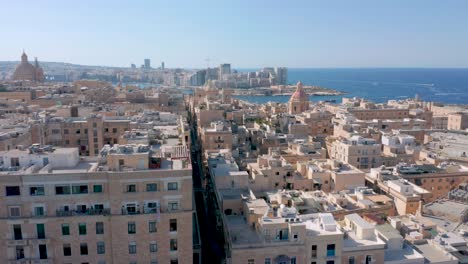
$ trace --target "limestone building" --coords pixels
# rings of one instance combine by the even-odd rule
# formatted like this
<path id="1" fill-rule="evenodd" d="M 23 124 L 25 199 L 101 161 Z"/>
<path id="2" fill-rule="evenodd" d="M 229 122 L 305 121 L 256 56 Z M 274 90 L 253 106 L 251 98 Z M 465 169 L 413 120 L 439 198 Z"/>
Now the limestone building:
<path id="1" fill-rule="evenodd" d="M 304 90 L 303 88 L 303 84 L 300 82 L 298 82 L 296 91 L 294 92 L 289 101 L 289 106 L 288 110 L 289 114 L 300 114 L 303 112 L 307 111 L 309 108 L 309 99 L 307 94 Z"/>
<path id="2" fill-rule="evenodd" d="M 13 77 L 14 80 L 23 81 L 27 80 L 28 81 L 44 82 L 44 74 L 43 70 L 39 65 L 37 58 L 35 59 L 35 63 L 33 66 L 32 64 L 28 62 L 28 58 L 24 51 L 21 57 L 21 62 L 16 68 Z"/>

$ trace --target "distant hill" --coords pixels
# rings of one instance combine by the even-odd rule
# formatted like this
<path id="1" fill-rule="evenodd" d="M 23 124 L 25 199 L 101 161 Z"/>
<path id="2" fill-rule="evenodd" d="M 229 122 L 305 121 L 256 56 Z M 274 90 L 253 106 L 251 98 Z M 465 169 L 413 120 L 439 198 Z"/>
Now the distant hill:
<path id="1" fill-rule="evenodd" d="M 100 66 L 82 65 L 69 63 L 59 62 L 49 62 L 39 61 L 40 66 L 43 68 L 46 74 L 62 74 L 66 72 L 73 71 L 110 71 L 114 70 L 127 69 L 123 67 Z M 0 76 L 8 76 L 12 75 L 14 71 L 16 66 L 21 62 L 19 61 L 0 61 Z M 32 63 L 34 61 L 29 61 Z"/>

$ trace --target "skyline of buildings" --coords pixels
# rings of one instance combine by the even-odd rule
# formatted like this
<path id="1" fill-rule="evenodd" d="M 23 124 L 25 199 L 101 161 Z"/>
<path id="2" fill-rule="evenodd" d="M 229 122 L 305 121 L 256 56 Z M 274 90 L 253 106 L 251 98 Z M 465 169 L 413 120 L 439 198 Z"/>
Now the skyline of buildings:
<path id="1" fill-rule="evenodd" d="M 466 147 L 468 143 L 468 107 L 422 101 L 419 96 L 380 103 L 357 97 L 343 98 L 341 102 L 312 102 L 310 94 L 317 87 L 279 84 L 287 77 L 287 68 L 266 67 L 258 71 L 238 72 L 227 63 L 203 70 L 161 69 L 132 68 L 116 72 L 98 69 L 71 83 L 34 79 L 35 71 L 22 71 L 27 62 L 26 54 L 17 68 L 19 79 L 0 80 L 0 215 L 3 250 L 0 261 L 13 264 L 91 263 L 158 264 L 201 263 L 260 264 L 264 263 L 365 264 L 455 264 L 468 262 L 468 163 Z M 237 90 L 259 90 L 289 95 L 287 103 L 252 104 L 235 97 Z M 116 82 L 84 79 L 93 75 L 102 77 L 115 74 Z M 199 82 L 187 93 L 187 81 Z M 133 80 L 134 86 L 124 81 Z M 242 87 L 254 89 L 232 89 Z"/>

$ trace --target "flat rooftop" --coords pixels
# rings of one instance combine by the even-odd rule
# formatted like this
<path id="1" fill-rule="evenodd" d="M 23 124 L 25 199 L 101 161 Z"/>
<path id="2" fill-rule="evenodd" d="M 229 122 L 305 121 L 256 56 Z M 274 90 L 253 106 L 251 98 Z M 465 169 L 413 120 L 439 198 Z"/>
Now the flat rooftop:
<path id="1" fill-rule="evenodd" d="M 256 246 L 260 243 L 263 243 L 263 239 L 259 235 L 253 227 L 248 225 L 243 216 L 228 215 L 230 216 L 225 215 L 224 217 L 226 221 L 227 227 L 230 235 L 230 239 L 234 248 L 236 246 L 240 246 L 244 245 L 247 246 L 249 245 Z"/>
<path id="2" fill-rule="evenodd" d="M 426 214 L 437 215 L 445 215 L 449 217 L 454 217 L 459 219 L 463 214 L 463 211 L 467 209 L 468 205 L 463 203 L 453 201 L 449 200 L 445 200 L 443 201 L 436 201 L 432 203 L 428 204 L 425 205 L 423 210 Z"/>
<path id="3" fill-rule="evenodd" d="M 405 243 L 402 249 L 394 250 L 385 250 L 384 257 L 384 262 L 402 263 L 406 263 L 407 261 L 419 259 L 424 259 L 424 256 L 419 253 L 414 249 L 406 244 Z"/>
<path id="4" fill-rule="evenodd" d="M 446 255 L 444 252 L 437 248 L 431 245 L 426 243 L 427 244 L 414 245 L 414 246 L 418 252 L 422 254 L 426 260 L 427 260 L 431 263 L 438 263 L 455 260 L 455 258 L 454 257 L 450 255 Z"/>
<path id="5" fill-rule="evenodd" d="M 432 144 L 426 144 L 426 148 L 427 147 L 436 153 L 443 157 L 454 158 L 459 158 L 464 151 L 468 156 L 468 134 L 463 134 L 447 132 L 435 132 L 430 134 L 434 139 Z M 439 147 L 442 146 L 442 149 Z"/>

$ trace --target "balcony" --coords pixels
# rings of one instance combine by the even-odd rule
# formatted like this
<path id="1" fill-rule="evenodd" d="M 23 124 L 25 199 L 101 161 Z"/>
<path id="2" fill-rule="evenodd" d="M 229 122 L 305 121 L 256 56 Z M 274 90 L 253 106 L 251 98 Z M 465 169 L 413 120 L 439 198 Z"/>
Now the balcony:
<path id="1" fill-rule="evenodd" d="M 121 210 L 121 214 L 123 215 L 127 215 L 144 214 L 156 214 L 161 212 L 163 211 L 159 208 L 150 208 L 146 207 L 142 210 L 138 208 L 139 209 L 137 209 L 133 207 L 126 207 L 128 208 L 123 207 Z"/>
<path id="2" fill-rule="evenodd" d="M 28 240 L 26 239 L 21 239 L 17 240 L 11 239 L 12 240 L 7 240 L 6 244 L 7 244 L 8 247 L 25 246 L 29 245 L 28 244 Z"/>
<path id="3" fill-rule="evenodd" d="M 56 216 L 61 217 L 72 216 L 76 216 L 95 215 L 110 215 L 110 208 L 105 208 L 103 209 L 96 209 L 76 210 L 56 210 Z"/>
<path id="4" fill-rule="evenodd" d="M 53 263 L 53 259 L 49 258 L 48 259 L 30 258 L 25 258 L 21 259 L 17 259 L 19 260 L 13 259 L 8 260 L 8 264 L 51 264 Z"/>

